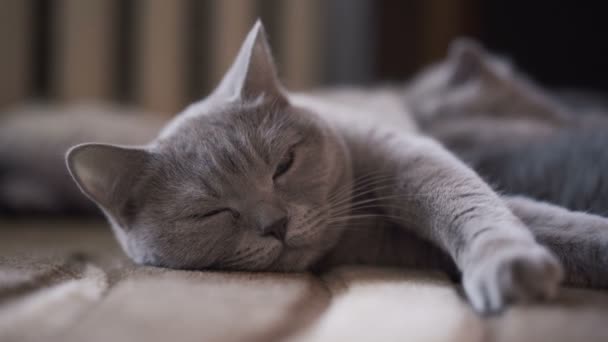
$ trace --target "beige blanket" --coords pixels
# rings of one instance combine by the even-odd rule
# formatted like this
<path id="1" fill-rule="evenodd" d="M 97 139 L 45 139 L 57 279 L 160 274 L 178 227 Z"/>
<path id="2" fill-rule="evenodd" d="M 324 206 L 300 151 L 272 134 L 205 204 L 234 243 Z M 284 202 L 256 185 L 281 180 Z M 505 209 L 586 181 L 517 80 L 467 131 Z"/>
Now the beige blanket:
<path id="1" fill-rule="evenodd" d="M 121 252 L 104 223 L 29 222 L 25 223 L 0 221 L 0 341 L 318 341 L 608 341 L 608 292 L 564 288 L 558 300 L 550 303 L 511 309 L 501 316 L 483 319 L 476 316 L 444 275 L 395 269 L 360 267 L 342 267 L 319 277 L 308 274 L 229 273 L 178 271 L 132 265 Z"/>

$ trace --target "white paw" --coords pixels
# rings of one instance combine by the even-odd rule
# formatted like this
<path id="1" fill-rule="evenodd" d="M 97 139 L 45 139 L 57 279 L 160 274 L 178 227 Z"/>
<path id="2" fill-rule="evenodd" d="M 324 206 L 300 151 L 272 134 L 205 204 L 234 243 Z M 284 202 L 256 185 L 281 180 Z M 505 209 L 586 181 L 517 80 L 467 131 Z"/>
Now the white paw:
<path id="1" fill-rule="evenodd" d="M 563 270 L 557 259 L 542 246 L 534 244 L 512 244 L 505 246 L 498 246 L 494 250 L 488 251 L 471 263 L 463 272 L 463 286 L 466 294 L 474 309 L 479 313 L 488 314 L 500 312 L 511 302 L 525 302 L 535 300 L 544 300 L 554 297 L 563 278 Z"/>

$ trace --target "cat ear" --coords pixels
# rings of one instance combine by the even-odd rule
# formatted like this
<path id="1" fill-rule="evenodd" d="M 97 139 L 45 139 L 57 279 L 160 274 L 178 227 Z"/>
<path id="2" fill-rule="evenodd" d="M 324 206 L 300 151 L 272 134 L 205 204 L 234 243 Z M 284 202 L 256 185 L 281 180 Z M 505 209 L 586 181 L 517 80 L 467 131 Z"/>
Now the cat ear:
<path id="1" fill-rule="evenodd" d="M 452 72 L 449 81 L 451 85 L 456 86 L 481 78 L 488 68 L 486 54 L 482 47 L 476 42 L 467 38 L 459 38 L 450 45 L 449 52 L 449 60 L 452 65 Z"/>
<path id="2" fill-rule="evenodd" d="M 248 34 L 235 60 L 217 88 L 214 93 L 230 97 L 237 97 L 254 99 L 260 96 L 272 97 L 275 100 L 285 99 L 284 90 L 278 78 L 276 68 L 266 36 L 264 28 L 259 19 Z"/>
<path id="3" fill-rule="evenodd" d="M 119 221 L 123 221 L 128 199 L 134 185 L 149 158 L 149 152 L 138 148 L 130 148 L 111 145 L 94 144 L 83 144 L 73 147 L 67 152 L 66 161 L 69 172 L 83 193 L 95 202 L 115 219 Z"/>

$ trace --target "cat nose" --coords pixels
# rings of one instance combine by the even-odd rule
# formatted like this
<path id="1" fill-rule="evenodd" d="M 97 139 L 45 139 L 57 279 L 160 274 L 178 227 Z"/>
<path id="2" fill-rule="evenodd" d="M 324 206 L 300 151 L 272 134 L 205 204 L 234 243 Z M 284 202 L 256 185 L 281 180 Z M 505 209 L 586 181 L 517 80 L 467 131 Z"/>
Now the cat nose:
<path id="1" fill-rule="evenodd" d="M 275 221 L 270 223 L 262 228 L 262 236 L 272 236 L 277 239 L 282 241 L 285 237 L 287 225 L 288 220 L 286 216 L 282 216 L 284 217 L 279 218 Z"/>
<path id="2" fill-rule="evenodd" d="M 272 236 L 279 240 L 283 240 L 285 236 L 288 220 L 286 213 L 278 207 L 270 206 L 265 206 L 263 205 L 258 208 L 257 221 L 258 227 L 262 236 Z"/>

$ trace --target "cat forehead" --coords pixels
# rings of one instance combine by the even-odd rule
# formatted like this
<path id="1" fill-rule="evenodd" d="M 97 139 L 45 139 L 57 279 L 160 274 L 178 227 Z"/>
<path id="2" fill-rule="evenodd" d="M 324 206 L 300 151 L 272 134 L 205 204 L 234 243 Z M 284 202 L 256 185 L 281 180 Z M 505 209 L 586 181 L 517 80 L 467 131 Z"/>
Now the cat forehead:
<path id="1" fill-rule="evenodd" d="M 169 125 L 171 129 L 162 133 L 158 141 L 162 145 L 188 151 L 204 147 L 208 150 L 216 147 L 220 148 L 225 146 L 242 145 L 260 149 L 272 149 L 273 145 L 282 144 L 310 133 L 310 123 L 298 115 L 294 115 L 293 110 L 285 106 L 275 106 L 271 104 L 254 105 L 250 104 L 235 104 L 228 106 L 218 106 L 213 108 L 197 106 L 189 108 Z"/>
<path id="2" fill-rule="evenodd" d="M 159 168 L 165 173 L 191 178 L 201 174 L 209 179 L 232 174 L 241 175 L 258 171 L 270 166 L 293 146 L 319 135 L 311 124 L 288 108 L 276 108 L 265 106 L 238 106 L 240 107 L 227 108 L 214 112 L 209 112 L 193 115 L 177 124 L 171 133 L 158 140 L 155 149 L 160 158 Z"/>

